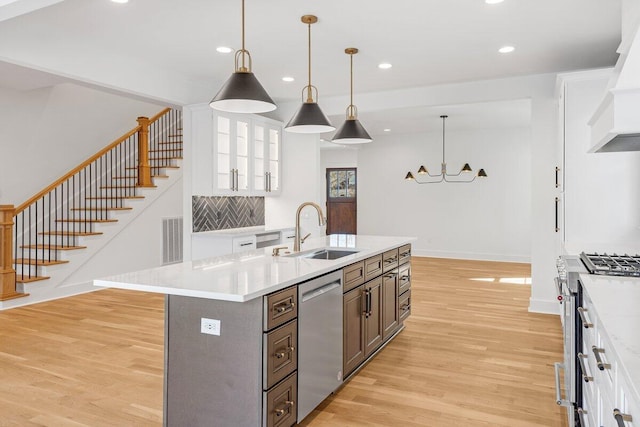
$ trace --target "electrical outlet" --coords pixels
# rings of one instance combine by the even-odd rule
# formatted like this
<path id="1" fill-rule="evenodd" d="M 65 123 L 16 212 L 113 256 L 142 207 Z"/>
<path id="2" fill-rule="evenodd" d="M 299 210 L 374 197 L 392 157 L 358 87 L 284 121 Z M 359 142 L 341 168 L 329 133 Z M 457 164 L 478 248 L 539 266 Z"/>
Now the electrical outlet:
<path id="1" fill-rule="evenodd" d="M 206 334 L 215 335 L 219 336 L 221 333 L 221 324 L 220 320 L 204 318 L 201 318 L 201 333 Z"/>

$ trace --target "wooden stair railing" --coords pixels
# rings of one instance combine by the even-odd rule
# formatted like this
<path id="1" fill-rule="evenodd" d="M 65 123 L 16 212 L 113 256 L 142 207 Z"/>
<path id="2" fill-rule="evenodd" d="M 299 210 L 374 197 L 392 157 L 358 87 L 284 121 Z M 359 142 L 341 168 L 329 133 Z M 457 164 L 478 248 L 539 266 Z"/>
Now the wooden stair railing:
<path id="1" fill-rule="evenodd" d="M 123 205 L 123 200 L 141 198 L 136 192 L 137 187 L 153 187 L 153 176 L 159 176 L 164 168 L 175 167 L 172 160 L 182 158 L 182 115 L 180 110 L 166 108 L 152 118 L 139 117 L 137 126 L 89 158 L 17 207 L 13 205 L 0 205 L 0 301 L 25 296 L 17 290 L 16 283 L 23 283 L 47 278 L 39 274 L 39 267 L 66 262 L 59 259 L 60 251 L 85 248 L 76 244 L 78 237 L 101 234 L 93 230 L 93 223 L 117 221 L 109 217 L 111 211 L 129 209 Z"/>

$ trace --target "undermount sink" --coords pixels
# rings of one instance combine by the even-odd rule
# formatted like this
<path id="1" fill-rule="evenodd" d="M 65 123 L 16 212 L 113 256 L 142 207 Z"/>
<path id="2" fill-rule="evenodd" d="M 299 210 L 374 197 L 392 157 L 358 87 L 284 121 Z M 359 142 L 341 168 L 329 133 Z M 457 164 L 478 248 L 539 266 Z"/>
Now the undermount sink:
<path id="1" fill-rule="evenodd" d="M 341 258 L 345 256 L 351 255 L 358 252 L 357 250 L 351 250 L 329 249 L 319 249 L 313 251 L 307 252 L 295 253 L 287 256 L 291 257 L 302 258 L 318 259 L 333 260 Z"/>

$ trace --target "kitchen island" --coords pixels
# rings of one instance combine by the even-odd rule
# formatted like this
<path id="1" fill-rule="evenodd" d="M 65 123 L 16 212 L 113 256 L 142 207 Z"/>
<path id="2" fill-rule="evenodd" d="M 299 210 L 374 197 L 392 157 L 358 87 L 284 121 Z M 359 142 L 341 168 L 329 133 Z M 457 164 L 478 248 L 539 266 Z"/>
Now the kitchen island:
<path id="1" fill-rule="evenodd" d="M 402 321 L 410 312 L 410 243 L 414 238 L 375 236 L 334 235 L 307 240 L 300 253 L 291 253 L 290 247 L 273 257 L 271 248 L 177 264 L 110 277 L 94 281 L 99 286 L 163 293 L 167 295 L 165 311 L 165 371 L 164 426 L 291 426 L 302 419 L 310 409 L 299 415 L 298 400 L 304 402 L 309 394 L 317 394 L 314 385 L 320 381 L 303 380 L 327 359 L 340 360 L 339 366 L 333 365 L 331 378 L 322 378 L 335 390 L 347 375 L 351 375 L 403 329 Z M 327 284 L 344 295 L 325 317 L 309 322 L 309 314 L 314 310 L 305 308 L 305 302 L 323 293 L 325 288 L 314 290 L 312 295 L 303 294 L 304 285 L 325 278 L 332 278 Z M 312 349 L 313 343 L 331 334 L 341 342 L 330 351 Z M 310 257 L 320 249 L 331 248 L 338 259 L 316 259 Z"/>

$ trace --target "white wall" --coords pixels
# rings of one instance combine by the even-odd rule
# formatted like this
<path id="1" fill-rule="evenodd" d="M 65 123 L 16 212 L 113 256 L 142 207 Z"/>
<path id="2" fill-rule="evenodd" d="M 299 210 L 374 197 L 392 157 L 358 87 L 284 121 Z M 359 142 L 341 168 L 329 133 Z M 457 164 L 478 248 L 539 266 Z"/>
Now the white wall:
<path id="1" fill-rule="evenodd" d="M 433 173 L 439 173 L 441 158 L 441 133 L 398 135 L 375 138 L 375 142 L 362 147 L 358 155 L 358 178 L 359 182 L 358 213 L 359 232 L 365 234 L 415 236 L 419 238 L 413 245 L 414 255 L 459 258 L 529 262 L 531 251 L 531 173 L 530 130 L 526 128 L 503 128 L 466 131 L 448 131 L 446 141 L 448 172 L 457 173 L 466 161 L 477 171 L 482 166 L 490 177 L 467 184 L 442 183 L 421 185 L 403 179 L 410 169 L 414 174 L 422 163 Z"/>
<path id="2" fill-rule="evenodd" d="M 161 266 L 163 253 L 162 238 L 162 218 L 169 218 L 182 217 L 182 177 L 174 177 L 169 188 L 158 198 L 151 203 L 142 207 L 134 207 L 138 216 L 132 221 L 106 245 L 72 274 L 64 280 L 62 287 L 88 282 L 101 277 Z M 106 230 L 103 238 L 110 238 L 109 234 Z"/>
<path id="3" fill-rule="evenodd" d="M 69 83 L 30 91 L 17 91 L 0 87 L 0 156 L 3 160 L 0 170 L 0 204 L 20 204 L 59 177 L 137 125 L 136 118 L 140 116 L 152 116 L 162 110 L 162 106 L 140 101 Z"/>
<path id="4" fill-rule="evenodd" d="M 282 190 L 279 197 L 265 197 L 265 226 L 270 227 L 290 227 L 295 225 L 295 215 L 298 207 L 302 202 L 310 201 L 322 205 L 323 182 L 316 178 L 321 175 L 319 137 L 315 135 L 289 133 L 285 131 L 283 135 L 282 164 Z M 314 237 L 324 235 L 325 227 L 319 227 L 316 213 L 313 208 L 308 207 L 303 210 L 301 218 L 302 235 L 310 232 Z"/>

